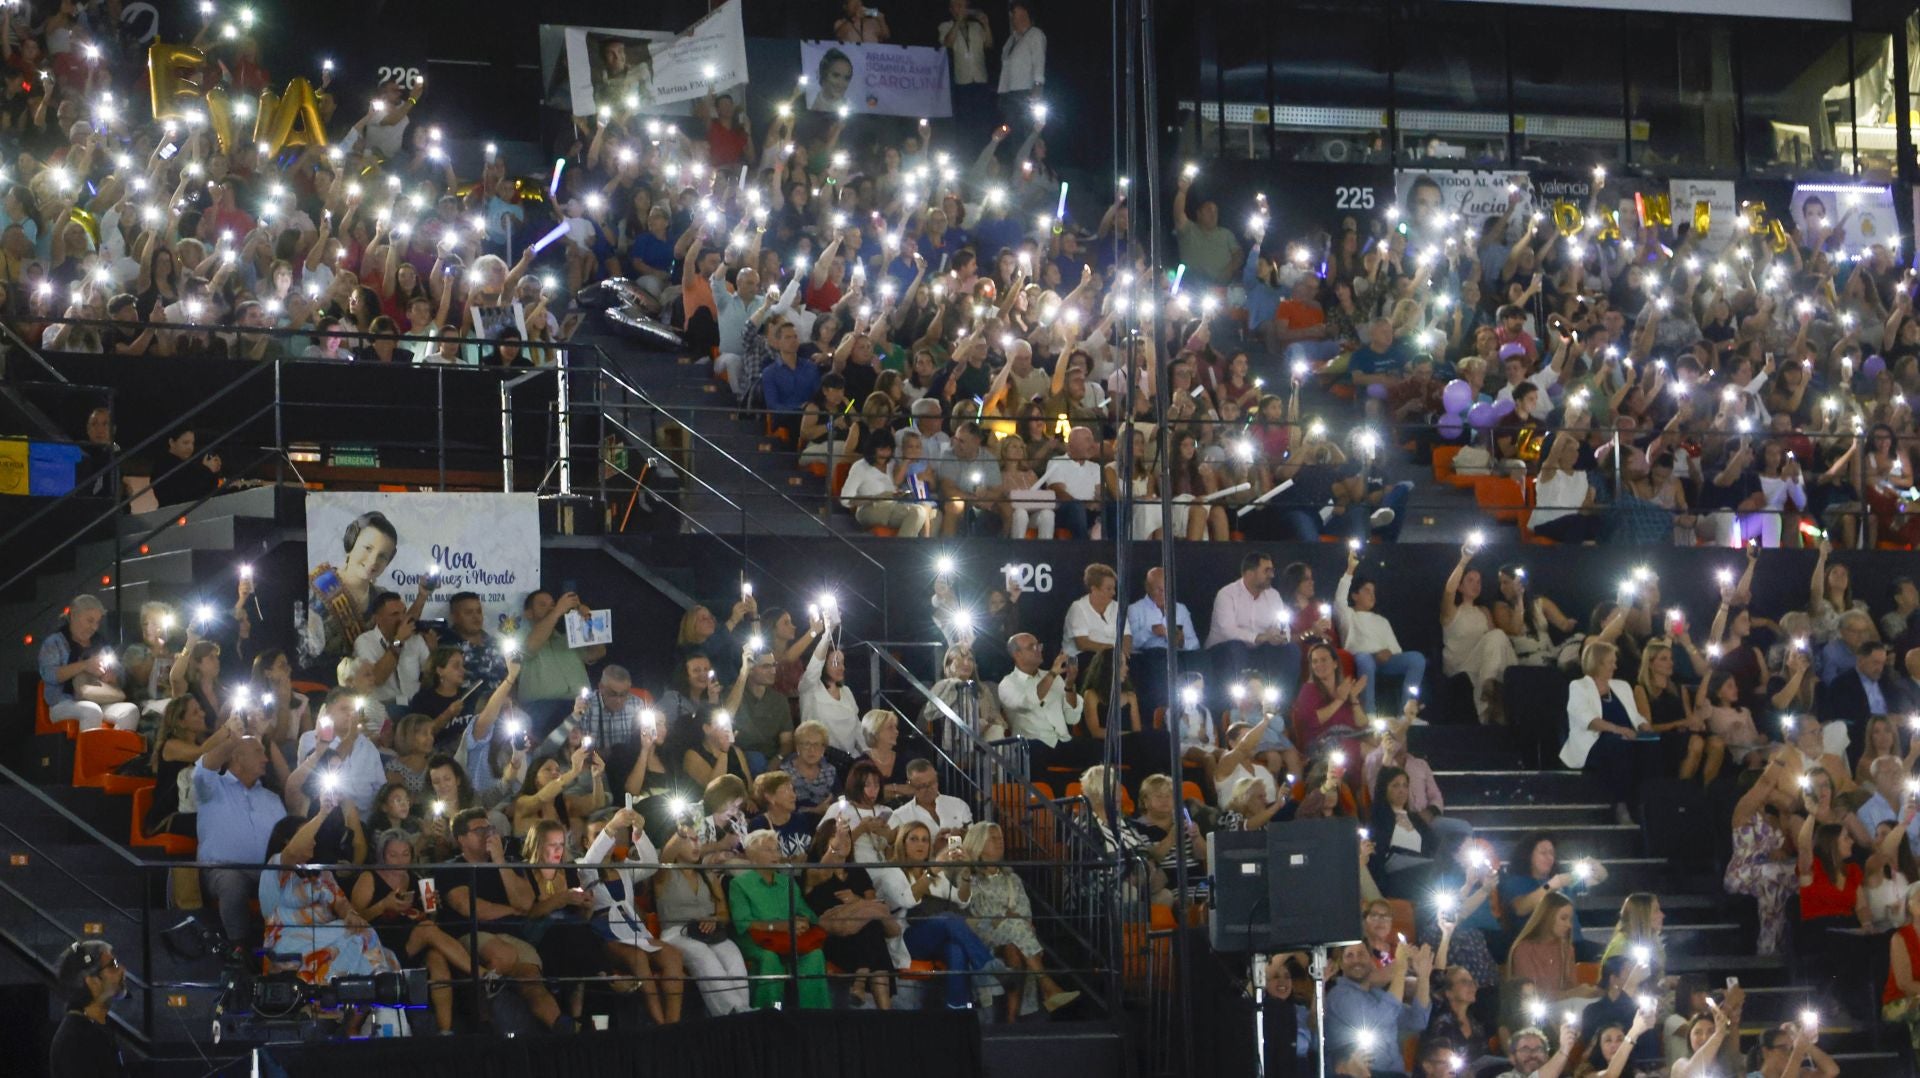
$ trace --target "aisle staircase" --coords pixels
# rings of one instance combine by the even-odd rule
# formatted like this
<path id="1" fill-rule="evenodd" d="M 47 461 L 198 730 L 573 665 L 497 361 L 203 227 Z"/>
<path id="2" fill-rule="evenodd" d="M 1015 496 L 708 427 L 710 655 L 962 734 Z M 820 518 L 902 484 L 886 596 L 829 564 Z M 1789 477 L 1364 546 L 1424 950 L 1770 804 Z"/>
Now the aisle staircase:
<path id="1" fill-rule="evenodd" d="M 1843 1016 L 1807 986 L 1796 984 L 1787 959 L 1754 955 L 1755 926 L 1752 900 L 1725 894 L 1707 866 L 1673 865 L 1663 858 L 1647 856 L 1640 828 L 1616 824 L 1610 798 L 1578 772 L 1537 770 L 1528 763 L 1532 752 L 1514 749 L 1507 730 L 1478 726 L 1436 725 L 1412 730 L 1412 750 L 1432 764 L 1450 814 L 1472 823 L 1504 859 L 1521 837 L 1540 830 L 1553 836 L 1562 862 L 1590 856 L 1605 865 L 1609 878 L 1575 901 L 1587 940 L 1602 947 L 1611 936 L 1623 898 L 1637 890 L 1657 893 L 1666 918 L 1664 933 L 1670 974 L 1699 973 L 1717 994 L 1729 976 L 1738 977 L 1748 996 L 1741 1029 L 1743 1050 L 1751 1047 L 1763 1030 L 1794 1019 L 1808 1006 L 1821 1006 L 1826 1017 L 1819 1044 L 1835 1058 L 1846 1077 L 1908 1074 L 1898 1043 L 1899 1029 L 1877 1029 L 1878 1015 L 1847 999 Z M 1861 969 L 1856 976 L 1871 981 L 1872 999 L 1877 1001 L 1885 956 L 1872 969 Z"/>

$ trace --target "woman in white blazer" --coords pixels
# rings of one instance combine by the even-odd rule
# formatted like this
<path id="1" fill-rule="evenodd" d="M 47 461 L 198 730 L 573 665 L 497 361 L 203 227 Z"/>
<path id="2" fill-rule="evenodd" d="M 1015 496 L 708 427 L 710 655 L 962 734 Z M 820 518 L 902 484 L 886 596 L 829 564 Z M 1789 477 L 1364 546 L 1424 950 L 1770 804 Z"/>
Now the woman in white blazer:
<path id="1" fill-rule="evenodd" d="M 1643 776 L 1657 769 L 1659 762 L 1655 741 L 1637 742 L 1638 732 L 1649 720 L 1638 712 L 1630 685 L 1613 677 L 1617 663 L 1617 648 L 1608 642 L 1593 640 L 1584 647 L 1581 659 L 1584 676 L 1571 684 L 1568 699 L 1568 736 L 1560 755 L 1566 767 L 1581 769 L 1600 782 L 1612 797 L 1617 823 L 1632 825 L 1631 806 L 1637 802 L 1637 790 Z"/>

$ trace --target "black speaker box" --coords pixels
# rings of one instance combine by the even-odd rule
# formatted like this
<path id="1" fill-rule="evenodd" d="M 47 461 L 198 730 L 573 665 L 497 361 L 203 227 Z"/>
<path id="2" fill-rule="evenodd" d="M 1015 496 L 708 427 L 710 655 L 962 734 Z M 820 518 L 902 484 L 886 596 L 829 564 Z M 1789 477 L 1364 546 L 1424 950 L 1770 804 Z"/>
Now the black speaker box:
<path id="1" fill-rule="evenodd" d="M 1215 950 L 1244 952 L 1269 951 L 1358 941 L 1361 931 L 1358 843 L 1355 824 L 1349 819 L 1337 818 L 1277 823 L 1257 832 L 1217 832 L 1213 837 L 1214 882 L 1208 935 Z"/>

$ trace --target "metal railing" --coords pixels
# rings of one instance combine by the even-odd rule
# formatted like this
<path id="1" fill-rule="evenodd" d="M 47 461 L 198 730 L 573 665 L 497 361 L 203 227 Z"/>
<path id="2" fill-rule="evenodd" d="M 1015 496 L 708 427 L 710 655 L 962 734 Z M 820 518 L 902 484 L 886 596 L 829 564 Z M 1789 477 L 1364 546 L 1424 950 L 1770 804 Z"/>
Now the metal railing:
<path id="1" fill-rule="evenodd" d="M 276 864 L 141 859 L 15 772 L 0 766 L 0 784 L 15 787 L 79 837 L 67 842 L 105 851 L 118 868 L 109 878 L 90 878 L 59 861 L 59 850 L 28 838 L 24 819 L 0 820 L 0 837 L 52 873 L 0 875 L 0 909 L 17 909 L 18 916 L 0 916 L 0 938 L 51 976 L 67 942 L 97 938 L 113 944 L 134 998 L 130 1008 L 114 1012 L 113 1019 L 150 1057 L 189 1058 L 219 1053 L 208 1018 L 224 1023 L 227 1035 L 246 1037 L 248 1005 L 239 998 L 257 965 L 263 974 L 297 961 L 301 926 L 310 925 L 308 910 L 267 908 L 260 915 L 286 927 L 279 952 L 265 947 L 240 956 L 248 977 L 208 955 L 181 954 L 179 916 L 162 905 L 168 874 L 212 869 L 292 875 L 295 871 Z M 473 895 L 480 872 L 553 868 L 581 872 L 594 891 L 609 870 L 651 877 L 660 871 L 693 869 L 720 879 L 753 871 L 788 880 L 789 894 L 804 894 L 809 872 L 855 866 L 877 875 L 938 865 L 953 880 L 984 871 L 1006 871 L 1025 881 L 1053 874 L 1102 878 L 1111 872 L 1111 858 L 1097 855 L 1075 865 L 1060 858 L 979 860 L 949 853 L 926 862 L 870 861 L 835 863 L 744 860 L 737 845 L 694 864 L 624 859 L 618 847 L 605 863 L 568 860 L 535 866 L 517 860 L 331 864 L 302 864 L 297 871 L 339 873 L 391 870 L 435 879 L 440 922 L 464 943 L 468 969 L 429 982 L 432 989 L 461 989 L 477 1002 L 492 994 L 476 937 L 460 930 L 461 919 L 448 904 L 448 892 L 463 886 Z M 623 968 L 611 954 L 599 974 L 497 980 L 528 994 L 550 993 L 564 1013 L 572 1007 L 567 989 L 621 990 L 636 983 L 652 996 L 746 985 L 756 998 L 809 999 L 807 982 L 818 978 L 830 991 L 889 975 L 896 993 L 918 990 L 972 994 L 995 981 L 1010 992 L 1039 972 L 1011 962 L 1006 973 L 948 967 L 932 945 L 914 956 L 932 961 L 873 973 L 829 967 L 817 975 L 788 959 L 774 972 L 756 972 L 751 962 L 746 978 Z M 1064 983 L 1093 986 L 1115 976 L 1070 944 L 1073 928 L 1038 902 L 1027 919 L 1048 945 L 1043 973 Z M 782 925 L 792 954 L 812 949 L 801 942 L 811 923 L 792 905 L 784 915 L 752 919 Z M 883 934 L 909 933 L 902 945 L 917 952 L 912 926 L 929 915 L 895 906 Z M 939 931 L 972 934 L 965 921 L 990 924 L 997 919 L 1023 919 L 1013 913 L 965 910 L 966 920 L 949 919 Z M 756 937 L 737 921 L 727 935 L 746 950 Z M 140 901 L 130 902 L 105 890 L 129 884 Z M 904 876 L 882 888 L 882 896 L 903 894 Z M 563 914 L 549 923 L 587 924 L 586 917 Z M 652 925 L 671 941 L 673 925 Z M 398 955 L 404 967 L 420 964 Z"/>

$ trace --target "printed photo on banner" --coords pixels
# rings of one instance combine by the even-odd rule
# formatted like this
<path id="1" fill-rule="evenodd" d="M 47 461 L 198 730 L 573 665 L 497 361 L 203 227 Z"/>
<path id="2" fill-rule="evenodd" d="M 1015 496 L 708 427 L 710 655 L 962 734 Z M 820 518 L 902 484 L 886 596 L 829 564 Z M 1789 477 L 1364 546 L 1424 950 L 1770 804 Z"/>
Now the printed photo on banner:
<path id="1" fill-rule="evenodd" d="M 809 108 L 818 111 L 836 111 L 844 104 L 854 114 L 939 118 L 952 116 L 947 53 L 943 49 L 875 44 L 847 44 L 824 41 L 802 41 L 801 46 L 801 71 L 809 78 Z"/>
<path id="2" fill-rule="evenodd" d="M 654 31 L 572 26 L 542 28 L 542 59 L 550 104 L 556 104 L 563 77 L 567 102 L 575 116 L 590 116 L 603 109 L 626 113 L 654 111 L 658 106 L 691 101 L 704 96 L 710 89 L 721 90 L 747 82 L 745 41 L 739 0 L 729 0 L 679 34 Z M 560 48 L 552 47 L 553 31 L 558 31 Z"/>
<path id="3" fill-rule="evenodd" d="M 1803 184 L 1795 187 L 1791 203 L 1791 219 L 1798 228 L 1802 243 L 1811 242 L 1817 232 L 1826 234 L 1826 248 L 1831 251 L 1846 250 L 1858 254 L 1875 244 L 1885 244 L 1899 235 L 1891 188 L 1886 187 L 1821 184 Z"/>
<path id="4" fill-rule="evenodd" d="M 1410 240 L 1429 243 L 1443 238 L 1452 224 L 1473 223 L 1504 215 L 1517 200 L 1525 214 L 1533 200 L 1529 174 L 1523 171 L 1402 169 L 1395 172 L 1396 203 L 1404 215 Z"/>
<path id="5" fill-rule="evenodd" d="M 1740 213 L 1734 182 L 1729 180 L 1707 180 L 1673 179 L 1669 185 L 1671 213 L 1675 227 L 1685 224 L 1691 229 L 1701 218 L 1700 207 L 1705 204 L 1708 228 L 1697 237 L 1697 243 L 1706 252 L 1717 253 L 1725 249 L 1734 239 L 1736 231 L 1735 219 Z"/>
<path id="6" fill-rule="evenodd" d="M 540 543 L 537 498 L 534 494 L 317 492 L 306 497 L 308 578 L 307 601 L 295 610 L 302 665 L 309 667 L 350 654 L 353 640 L 372 626 L 373 599 L 388 591 L 411 603 L 424 582 L 431 590 L 422 618 L 444 618 L 449 598 L 462 591 L 479 594 L 490 630 L 518 617 L 525 596 L 540 586 Z"/>

